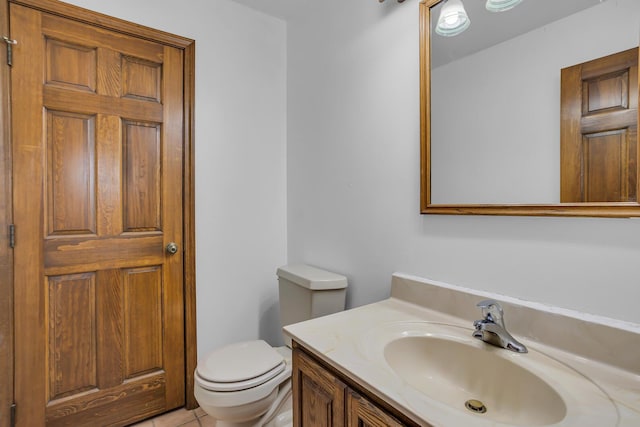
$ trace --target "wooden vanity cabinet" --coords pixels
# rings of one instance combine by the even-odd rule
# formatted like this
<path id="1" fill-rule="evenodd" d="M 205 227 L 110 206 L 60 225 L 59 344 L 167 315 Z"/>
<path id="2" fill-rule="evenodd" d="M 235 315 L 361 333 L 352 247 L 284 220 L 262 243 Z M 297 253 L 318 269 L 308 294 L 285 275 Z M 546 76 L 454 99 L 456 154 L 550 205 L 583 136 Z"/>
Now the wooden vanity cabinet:
<path id="1" fill-rule="evenodd" d="M 324 369 L 310 357 L 304 353 L 298 348 L 294 348 L 293 355 L 293 370 L 292 374 L 294 426 L 317 427 L 341 427 L 345 425 L 345 393 L 347 386 L 333 375 Z"/>
<path id="2" fill-rule="evenodd" d="M 354 391 L 349 388 L 347 398 L 347 425 L 350 427 L 361 427 L 365 426 L 378 427 L 383 427 L 387 426 L 394 427 L 398 427 L 406 425 L 396 420 L 395 418 Z"/>
<path id="3" fill-rule="evenodd" d="M 293 388 L 293 427 L 386 427 L 417 426 L 408 420 L 404 422 L 398 420 L 403 418 L 401 414 L 394 414 L 375 403 L 375 399 L 368 395 L 354 382 L 323 364 L 306 351 L 299 344 L 294 342 L 293 347 L 293 370 L 292 374 Z"/>

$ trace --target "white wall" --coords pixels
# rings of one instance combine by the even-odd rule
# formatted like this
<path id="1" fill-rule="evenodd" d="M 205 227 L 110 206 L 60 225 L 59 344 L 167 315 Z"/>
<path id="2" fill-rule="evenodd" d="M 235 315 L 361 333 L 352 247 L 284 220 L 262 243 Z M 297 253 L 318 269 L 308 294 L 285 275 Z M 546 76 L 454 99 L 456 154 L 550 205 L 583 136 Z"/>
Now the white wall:
<path id="1" fill-rule="evenodd" d="M 434 69 L 432 73 L 432 203 L 560 203 L 560 69 L 638 46 L 640 14 L 640 1 L 608 1 L 477 53 Z"/>
<path id="2" fill-rule="evenodd" d="M 426 216 L 419 215 L 418 1 L 379 3 L 373 0 L 329 0 L 304 2 L 304 11 L 285 24 L 226 0 L 195 0 L 177 15 L 174 2 L 165 0 L 150 2 L 74 0 L 75 4 L 196 39 L 196 152 L 198 332 L 200 354 L 222 343 L 262 336 L 277 342 L 275 267 L 288 262 L 306 262 L 344 274 L 350 279 L 349 306 L 357 306 L 388 297 L 391 272 L 400 271 L 455 284 L 640 323 L 640 285 L 636 266 L 640 257 L 640 220 L 496 217 Z"/>
<path id="3" fill-rule="evenodd" d="M 349 304 L 355 306 L 382 299 L 388 295 L 391 272 L 400 271 L 455 284 L 628 321 L 640 323 L 640 280 L 637 270 L 640 253 L 640 219 L 603 219 L 419 215 L 418 1 L 390 2 L 380 3 L 370 0 L 326 0 L 311 2 L 304 13 L 288 22 L 288 249 L 290 262 L 306 262 L 347 275 L 350 281 Z M 637 0 L 615 0 L 621 3 Z"/>
<path id="4" fill-rule="evenodd" d="M 260 337 L 273 342 L 281 341 L 278 324 L 276 268 L 286 262 L 286 29 L 283 21 L 252 10 L 229 0 L 198 0 L 179 2 L 165 0 L 143 1 L 115 0 L 72 0 L 73 4 L 196 40 L 196 109 L 195 113 L 197 269 L 197 304 L 198 352 L 200 356 L 221 344 Z"/>

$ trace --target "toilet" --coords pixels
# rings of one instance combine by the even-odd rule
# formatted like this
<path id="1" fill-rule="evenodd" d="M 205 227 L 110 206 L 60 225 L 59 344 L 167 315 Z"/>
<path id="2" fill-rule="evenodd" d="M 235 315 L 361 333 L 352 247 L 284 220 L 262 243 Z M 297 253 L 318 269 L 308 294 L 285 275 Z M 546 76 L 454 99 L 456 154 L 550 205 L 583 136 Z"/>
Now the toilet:
<path id="1" fill-rule="evenodd" d="M 292 425 L 291 372 L 291 339 L 284 334 L 285 346 L 275 348 L 261 340 L 234 343 L 212 351 L 199 361 L 195 373 L 194 393 L 200 407 L 216 421 L 216 427 L 287 427 Z M 296 264 L 277 268 L 277 274 L 279 285 L 280 319 L 283 326 L 345 310 L 347 277 L 303 264 Z"/>

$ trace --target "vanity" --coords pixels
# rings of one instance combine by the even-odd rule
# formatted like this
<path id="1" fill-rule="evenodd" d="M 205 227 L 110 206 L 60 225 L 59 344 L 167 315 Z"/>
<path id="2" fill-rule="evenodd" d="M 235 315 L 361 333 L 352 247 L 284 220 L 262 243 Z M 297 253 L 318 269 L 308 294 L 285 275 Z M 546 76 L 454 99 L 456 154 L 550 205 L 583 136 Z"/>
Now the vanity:
<path id="1" fill-rule="evenodd" d="M 431 426 L 435 427 L 484 426 L 630 427 L 640 425 L 640 325 L 622 322 L 481 292 L 403 274 L 397 273 L 392 276 L 391 296 L 387 300 L 285 327 L 285 331 L 293 340 L 294 426 Z M 528 349 L 528 353 L 517 353 L 473 338 L 474 320 L 481 319 L 482 314 L 476 304 L 488 298 L 497 299 L 503 308 L 506 327 Z"/>
<path id="2" fill-rule="evenodd" d="M 294 387 L 294 403 L 295 425 L 306 426 L 391 426 L 418 425 L 405 416 L 402 412 L 378 398 L 371 392 L 364 391 L 363 386 L 337 369 L 315 357 L 312 351 L 296 343 L 293 350 L 293 358 L 294 370 L 292 376 Z"/>

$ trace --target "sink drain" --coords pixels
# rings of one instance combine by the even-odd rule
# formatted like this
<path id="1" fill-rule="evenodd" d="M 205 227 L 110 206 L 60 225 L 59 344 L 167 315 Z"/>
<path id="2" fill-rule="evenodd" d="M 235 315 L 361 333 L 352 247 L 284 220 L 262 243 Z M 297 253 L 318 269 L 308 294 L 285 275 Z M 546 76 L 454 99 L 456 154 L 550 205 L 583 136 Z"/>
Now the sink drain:
<path id="1" fill-rule="evenodd" d="M 481 402 L 481 401 L 473 399 L 469 400 L 465 402 L 465 407 L 469 410 L 476 413 L 480 413 L 481 414 L 486 412 L 487 410 L 486 406 Z"/>

